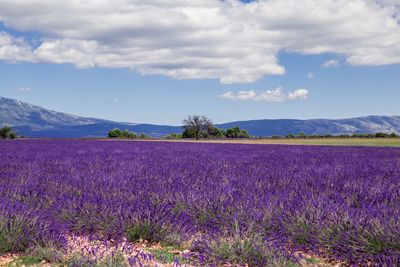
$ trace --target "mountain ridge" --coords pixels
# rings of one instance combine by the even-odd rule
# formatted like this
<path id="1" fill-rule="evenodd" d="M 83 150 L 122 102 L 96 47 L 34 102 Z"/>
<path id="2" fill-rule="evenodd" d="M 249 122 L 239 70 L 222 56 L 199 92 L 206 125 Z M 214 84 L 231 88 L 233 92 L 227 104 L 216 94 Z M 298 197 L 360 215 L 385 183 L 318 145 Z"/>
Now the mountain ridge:
<path id="1" fill-rule="evenodd" d="M 46 109 L 39 106 L 4 97 L 0 97 L 0 126 L 7 125 L 14 127 L 20 134 L 30 137 L 105 137 L 109 129 L 116 128 L 125 129 L 158 137 L 172 133 L 178 133 L 182 132 L 182 128 L 178 126 L 147 124 L 145 123 L 138 124 L 134 123 L 118 122 L 102 119 L 84 117 Z M 295 134 L 302 132 L 309 134 L 330 134 L 334 135 L 360 133 L 373 133 L 380 132 L 400 134 L 400 116 L 383 116 L 371 115 L 362 117 L 343 119 L 311 119 L 307 120 L 295 119 L 269 119 L 237 121 L 218 124 L 215 126 L 225 129 L 237 126 L 248 131 L 251 135 L 258 136 L 265 136 Z"/>

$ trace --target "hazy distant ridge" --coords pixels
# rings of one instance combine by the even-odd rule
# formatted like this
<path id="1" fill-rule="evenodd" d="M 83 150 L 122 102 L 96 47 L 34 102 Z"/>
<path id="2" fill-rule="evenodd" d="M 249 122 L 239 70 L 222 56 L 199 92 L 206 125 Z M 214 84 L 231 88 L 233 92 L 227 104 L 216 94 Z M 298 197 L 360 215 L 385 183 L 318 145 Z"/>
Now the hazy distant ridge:
<path id="1" fill-rule="evenodd" d="M 346 119 L 338 119 L 334 120 L 328 119 L 296 120 L 290 119 L 264 120 L 241 121 L 222 124 L 223 128 L 238 126 L 249 131 L 253 135 L 260 136 L 285 135 L 290 133 L 297 134 L 300 132 L 304 132 L 307 134 L 330 134 L 334 135 L 360 133 L 375 133 L 380 132 L 391 133 L 393 132 L 400 133 L 400 116 L 367 116 L 363 117 Z"/>
<path id="2" fill-rule="evenodd" d="M 105 136 L 108 130 L 115 127 L 123 129 L 128 129 L 140 133 L 144 133 L 158 137 L 171 133 L 181 133 L 181 127 L 177 126 L 127 123 L 91 118 L 87 118 L 50 110 L 37 106 L 11 99 L 0 97 L 0 125 L 9 125 L 14 127 L 20 134 L 33 137 L 98 137 Z M 367 117 L 333 120 L 326 119 L 296 120 L 290 119 L 238 121 L 216 125 L 225 129 L 232 127 L 238 126 L 248 131 L 251 135 L 260 136 L 285 135 L 290 133 L 297 134 L 302 131 L 308 134 L 333 134 L 372 133 L 381 132 L 390 133 L 394 132 L 400 134 L 400 116 L 367 116 Z M 183 117 L 188 114 L 182 114 Z"/>

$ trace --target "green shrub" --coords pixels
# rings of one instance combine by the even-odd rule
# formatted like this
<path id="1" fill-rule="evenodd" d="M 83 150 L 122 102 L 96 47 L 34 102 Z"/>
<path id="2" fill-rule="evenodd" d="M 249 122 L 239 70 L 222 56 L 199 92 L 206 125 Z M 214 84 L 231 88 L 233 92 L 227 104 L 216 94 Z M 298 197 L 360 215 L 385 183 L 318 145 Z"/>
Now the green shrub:
<path id="1" fill-rule="evenodd" d="M 108 132 L 108 137 L 111 138 L 118 138 L 122 136 L 122 131 L 120 129 L 116 128 L 111 130 Z"/>
<path id="2" fill-rule="evenodd" d="M 182 137 L 182 135 L 180 134 L 171 133 L 171 134 L 165 136 L 166 139 L 170 140 L 177 139 L 181 139 Z"/>
<path id="3" fill-rule="evenodd" d="M 226 137 L 226 133 L 225 130 L 212 126 L 209 126 L 207 130 L 207 133 L 209 137 L 216 138 L 222 138 Z"/>
<path id="4" fill-rule="evenodd" d="M 142 133 L 137 137 L 138 139 L 147 140 L 152 139 L 152 137 L 148 135 L 144 134 L 146 133 Z"/>
<path id="5" fill-rule="evenodd" d="M 303 139 L 307 137 L 307 136 L 302 130 L 298 135 L 299 138 L 303 138 Z"/>
<path id="6" fill-rule="evenodd" d="M 17 133 L 10 127 L 9 126 L 5 126 L 1 128 L 0 129 L 0 139 L 15 139 L 17 137 Z"/>
<path id="7" fill-rule="evenodd" d="M 234 127 L 226 130 L 226 137 L 231 138 L 246 138 L 250 137 L 247 131 L 244 130 L 239 128 L 240 127 Z"/>
<path id="8" fill-rule="evenodd" d="M 190 128 L 185 128 L 182 134 L 182 138 L 195 138 L 195 136 L 194 131 Z"/>
<path id="9" fill-rule="evenodd" d="M 121 132 L 121 138 L 128 139 L 133 139 L 137 138 L 137 134 L 134 132 L 130 131 L 126 129 L 125 130 Z"/>
<path id="10" fill-rule="evenodd" d="M 130 139 L 134 139 L 138 138 L 137 134 L 134 132 L 127 129 L 123 130 L 123 131 L 117 128 L 113 128 L 115 129 L 110 130 L 107 135 L 110 138 Z"/>

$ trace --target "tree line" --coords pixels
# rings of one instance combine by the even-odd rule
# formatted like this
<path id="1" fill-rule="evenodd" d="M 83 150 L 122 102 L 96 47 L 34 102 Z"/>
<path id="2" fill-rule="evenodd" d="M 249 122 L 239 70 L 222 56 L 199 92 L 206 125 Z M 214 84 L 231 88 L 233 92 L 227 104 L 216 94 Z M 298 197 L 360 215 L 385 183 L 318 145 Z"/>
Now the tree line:
<path id="1" fill-rule="evenodd" d="M 181 134 L 173 133 L 163 137 L 166 139 L 175 139 L 188 138 L 197 140 L 210 138 L 214 139 L 223 138 L 259 138 L 282 139 L 305 139 L 338 138 L 400 138 L 400 136 L 396 133 L 384 133 L 382 132 L 366 134 L 357 133 L 353 134 L 331 135 L 330 134 L 324 135 L 314 134 L 308 135 L 301 131 L 298 135 L 288 134 L 284 136 L 277 135 L 269 137 L 260 137 L 250 136 L 248 132 L 238 127 L 233 127 L 225 130 L 214 126 L 211 120 L 204 116 L 193 115 L 183 121 L 183 125 L 182 127 L 183 131 Z M 115 128 L 107 132 L 107 138 L 124 139 L 139 139 L 144 140 L 153 139 L 153 137 L 144 133 L 138 134 L 135 132 L 127 129 L 123 130 Z M 0 127 L 0 139 L 14 139 L 21 136 L 18 135 L 15 130 L 8 126 Z"/>
<path id="2" fill-rule="evenodd" d="M 399 138 L 400 136 L 395 133 L 383 133 L 381 132 L 369 134 L 359 134 L 361 133 L 349 134 L 333 135 L 329 134 L 325 135 L 315 134 L 309 135 L 303 132 L 301 132 L 296 135 L 292 134 L 283 135 L 278 135 L 267 137 L 260 137 L 252 136 L 245 130 L 238 127 L 233 127 L 226 130 L 216 127 L 210 119 L 205 116 L 194 115 L 190 116 L 183 120 L 182 132 L 181 134 L 173 133 L 164 136 L 165 139 L 208 139 L 231 138 L 250 138 L 289 139 L 306 139 L 329 138 Z M 109 131 L 108 136 L 109 138 L 130 139 L 150 139 L 153 137 L 143 134 L 138 135 L 134 132 L 127 130 L 121 130 L 117 128 Z"/>
<path id="3" fill-rule="evenodd" d="M 398 138 L 400 137 L 398 134 L 394 133 L 382 133 L 382 132 L 366 134 L 359 133 L 349 134 L 334 135 L 328 134 L 325 135 L 317 134 L 308 135 L 303 132 L 301 132 L 297 135 L 289 134 L 285 136 L 275 135 L 276 136 L 272 136 L 269 138 L 276 139 L 313 139 L 334 138 Z"/>
<path id="4" fill-rule="evenodd" d="M 164 138 L 169 139 L 179 139 L 183 138 L 192 139 L 196 139 L 196 140 L 208 138 L 249 138 L 250 136 L 247 131 L 243 130 L 238 127 L 234 127 L 226 130 L 219 128 L 215 127 L 210 119 L 204 116 L 193 115 L 195 116 L 190 116 L 186 119 L 183 120 L 183 124 L 182 128 L 183 130 L 181 134 L 171 133 Z M 144 134 L 139 135 L 132 131 L 126 130 L 128 129 L 123 130 L 116 128 L 114 128 L 107 133 L 108 138 L 129 139 L 152 139 L 152 137 Z"/>
<path id="5" fill-rule="evenodd" d="M 133 131 L 129 131 L 128 129 L 122 130 L 117 128 L 113 128 L 115 129 L 110 130 L 107 135 L 109 138 L 128 139 L 141 139 L 143 140 L 148 139 L 152 139 L 152 137 L 143 133 L 139 134 Z"/>

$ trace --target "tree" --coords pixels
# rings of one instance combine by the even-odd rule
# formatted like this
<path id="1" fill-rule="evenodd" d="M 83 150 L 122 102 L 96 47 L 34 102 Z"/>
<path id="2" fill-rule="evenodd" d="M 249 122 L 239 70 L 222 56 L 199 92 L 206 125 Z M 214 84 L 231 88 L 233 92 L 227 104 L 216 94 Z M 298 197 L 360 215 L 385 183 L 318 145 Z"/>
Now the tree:
<path id="1" fill-rule="evenodd" d="M 305 133 L 302 131 L 299 133 L 299 137 L 302 138 L 306 138 L 307 137 Z"/>
<path id="2" fill-rule="evenodd" d="M 163 138 L 170 140 L 173 139 L 181 139 L 182 137 L 182 135 L 180 134 L 172 133 L 167 135 Z"/>
<path id="3" fill-rule="evenodd" d="M 116 128 L 113 129 L 108 132 L 108 137 L 111 138 L 120 138 L 122 135 L 122 131 L 120 129 Z"/>
<path id="4" fill-rule="evenodd" d="M 208 131 L 208 128 L 212 126 L 212 124 L 211 120 L 204 116 L 193 115 L 195 116 L 190 116 L 186 119 L 183 121 L 184 135 L 186 131 L 186 133 L 192 133 L 194 138 L 198 141 L 202 135 Z"/>
<path id="5" fill-rule="evenodd" d="M 379 132 L 375 134 L 375 137 L 378 138 L 384 138 L 390 136 L 388 134 L 380 132 Z"/>
<path id="6" fill-rule="evenodd" d="M 184 130 L 182 134 L 182 138 L 193 138 L 195 137 L 194 134 L 193 130 L 188 128 L 189 129 L 184 129 Z"/>
<path id="7" fill-rule="evenodd" d="M 17 136 L 16 132 L 10 127 L 9 126 L 5 126 L 2 128 L 0 128 L 0 139 L 15 139 Z"/>
<path id="8" fill-rule="evenodd" d="M 226 137 L 226 135 L 225 130 L 212 126 L 210 126 L 207 131 L 208 135 L 208 136 L 216 138 L 221 138 Z"/>
<path id="9" fill-rule="evenodd" d="M 125 130 L 121 132 L 121 137 L 125 139 L 133 139 L 137 138 L 137 134 L 134 132 L 130 131 L 127 129 L 125 129 Z"/>
<path id="10" fill-rule="evenodd" d="M 142 133 L 136 138 L 143 139 L 152 139 L 152 137 L 148 135 L 144 134 L 146 133 Z"/>
<path id="11" fill-rule="evenodd" d="M 248 132 L 239 128 L 240 127 L 234 127 L 226 130 L 226 137 L 231 138 L 248 138 L 249 136 Z"/>
<path id="12" fill-rule="evenodd" d="M 292 134 L 290 132 L 287 136 L 286 134 L 286 138 L 289 139 L 293 139 L 296 137 Z"/>
<path id="13" fill-rule="evenodd" d="M 123 131 L 117 128 L 115 128 L 111 130 L 107 134 L 109 138 L 113 138 L 130 139 L 134 139 L 138 137 L 136 133 L 127 129 L 123 130 Z"/>

